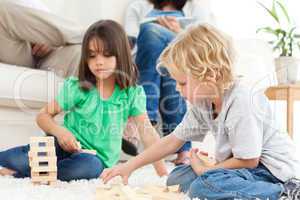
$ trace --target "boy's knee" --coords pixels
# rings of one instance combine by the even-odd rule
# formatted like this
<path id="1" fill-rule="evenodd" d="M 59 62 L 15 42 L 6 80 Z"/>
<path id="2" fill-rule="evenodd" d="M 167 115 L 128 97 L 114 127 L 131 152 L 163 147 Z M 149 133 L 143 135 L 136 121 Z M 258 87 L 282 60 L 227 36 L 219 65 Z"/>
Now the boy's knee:
<path id="1" fill-rule="evenodd" d="M 188 195 L 191 199 L 195 198 L 204 199 L 209 198 L 205 195 L 209 193 L 209 191 L 207 185 L 204 181 L 202 177 L 198 177 L 195 181 L 193 181 L 189 188 Z"/>
<path id="2" fill-rule="evenodd" d="M 213 199 L 214 195 L 218 195 L 221 191 L 224 191 L 224 188 L 220 185 L 225 184 L 226 180 L 230 177 L 230 170 L 218 169 L 216 170 L 212 170 L 207 172 L 200 176 L 190 185 L 189 192 L 189 197 L 192 198 L 209 199 Z"/>
<path id="3" fill-rule="evenodd" d="M 167 181 L 166 185 L 168 186 L 177 185 L 178 185 L 179 179 L 177 178 L 179 178 L 176 174 L 172 173 L 168 176 Z"/>
<path id="4" fill-rule="evenodd" d="M 170 174 L 168 177 L 167 182 L 168 185 L 176 185 L 187 182 L 190 182 L 190 180 L 193 180 L 197 178 L 197 176 L 190 165 L 183 165 L 176 167 Z"/>

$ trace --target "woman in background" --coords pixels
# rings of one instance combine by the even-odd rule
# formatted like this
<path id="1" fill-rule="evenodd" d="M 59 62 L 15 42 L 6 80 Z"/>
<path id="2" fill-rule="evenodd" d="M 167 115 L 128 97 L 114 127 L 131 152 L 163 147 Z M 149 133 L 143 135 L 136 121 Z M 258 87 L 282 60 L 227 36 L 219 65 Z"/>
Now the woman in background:
<path id="1" fill-rule="evenodd" d="M 147 98 L 147 112 L 153 126 L 157 125 L 160 117 L 162 121 L 162 130 L 164 135 L 171 133 L 181 121 L 186 111 L 186 102 L 176 90 L 176 81 L 169 76 L 162 77 L 156 70 L 156 62 L 161 53 L 169 43 L 173 40 L 177 33 L 181 32 L 184 28 L 178 19 L 186 19 L 186 25 L 190 23 L 203 23 L 205 22 L 212 23 L 209 1 L 205 0 L 196 1 L 194 0 L 137 0 L 130 4 L 126 14 L 125 29 L 129 36 L 137 37 L 136 44 L 137 48 L 136 57 L 136 62 L 140 74 L 139 78 L 139 82 L 144 88 Z M 173 161 L 177 165 L 188 162 L 188 152 L 191 147 L 191 142 L 187 142 L 178 152 L 178 157 Z"/>

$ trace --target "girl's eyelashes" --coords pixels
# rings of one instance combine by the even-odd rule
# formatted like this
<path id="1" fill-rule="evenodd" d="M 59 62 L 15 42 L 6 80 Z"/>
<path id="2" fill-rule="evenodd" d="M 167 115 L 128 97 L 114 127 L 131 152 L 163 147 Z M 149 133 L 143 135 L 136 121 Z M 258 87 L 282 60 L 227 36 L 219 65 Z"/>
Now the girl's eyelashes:
<path id="1" fill-rule="evenodd" d="M 97 56 L 95 55 L 89 55 L 89 58 L 95 58 Z"/>
<path id="2" fill-rule="evenodd" d="M 97 57 L 96 56 L 97 53 L 93 51 L 89 51 L 88 53 L 88 57 L 91 58 Z"/>
<path id="3" fill-rule="evenodd" d="M 104 51 L 103 54 L 103 56 L 107 57 L 111 57 L 114 56 L 111 52 L 107 51 Z"/>
<path id="4" fill-rule="evenodd" d="M 102 55 L 105 57 L 112 57 L 113 55 L 112 54 L 108 52 L 104 52 Z M 89 53 L 88 57 L 91 58 L 95 58 L 99 53 Z"/>
<path id="5" fill-rule="evenodd" d="M 183 82 L 179 82 L 177 83 L 181 86 L 185 86 L 186 84 L 186 82 L 182 83 Z"/>
<path id="6" fill-rule="evenodd" d="M 103 56 L 106 57 L 111 57 L 114 56 L 108 53 L 104 53 Z"/>

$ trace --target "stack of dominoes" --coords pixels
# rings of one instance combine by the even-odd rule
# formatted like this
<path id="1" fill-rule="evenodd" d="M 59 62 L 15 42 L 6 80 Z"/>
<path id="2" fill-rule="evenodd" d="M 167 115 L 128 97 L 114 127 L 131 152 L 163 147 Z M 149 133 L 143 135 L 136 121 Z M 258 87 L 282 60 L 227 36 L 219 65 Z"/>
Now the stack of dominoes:
<path id="1" fill-rule="evenodd" d="M 56 183 L 57 177 L 57 161 L 54 142 L 54 137 L 34 137 L 30 138 L 30 150 L 28 155 L 29 157 L 29 161 L 31 169 L 31 179 L 33 184 L 43 184 L 52 185 Z"/>

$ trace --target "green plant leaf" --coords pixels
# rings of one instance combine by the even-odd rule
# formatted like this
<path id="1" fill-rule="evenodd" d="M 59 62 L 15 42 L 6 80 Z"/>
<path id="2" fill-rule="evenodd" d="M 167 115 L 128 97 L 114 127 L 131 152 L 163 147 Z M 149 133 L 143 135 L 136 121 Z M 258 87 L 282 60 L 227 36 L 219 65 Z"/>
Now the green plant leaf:
<path id="1" fill-rule="evenodd" d="M 279 41 L 275 44 L 273 48 L 276 49 L 280 48 L 282 47 L 279 47 L 283 45 L 283 41 L 281 40 Z"/>
<path id="2" fill-rule="evenodd" d="M 292 39 L 296 36 L 293 36 L 293 34 L 297 27 L 293 27 L 289 32 L 288 34 L 288 38 Z"/>
<path id="3" fill-rule="evenodd" d="M 276 1 L 277 5 L 279 5 L 279 6 L 284 14 L 288 22 L 291 23 L 291 22 L 288 12 L 286 8 L 280 1 Z"/>
<path id="4" fill-rule="evenodd" d="M 265 5 L 260 2 L 257 3 L 262 7 L 272 16 L 275 21 L 276 19 L 276 22 L 280 23 L 279 18 L 276 12 L 275 1 L 276 0 L 273 0 L 272 10 L 268 9 Z"/>
<path id="5" fill-rule="evenodd" d="M 280 34 L 285 34 L 285 31 L 281 29 L 274 29 L 270 27 L 263 27 L 258 29 L 257 29 L 256 33 L 258 33 L 262 31 L 268 33 L 272 34 L 278 37 L 279 37 Z"/>
<path id="6" fill-rule="evenodd" d="M 296 38 L 300 38 L 300 34 L 295 34 L 294 37 Z"/>

